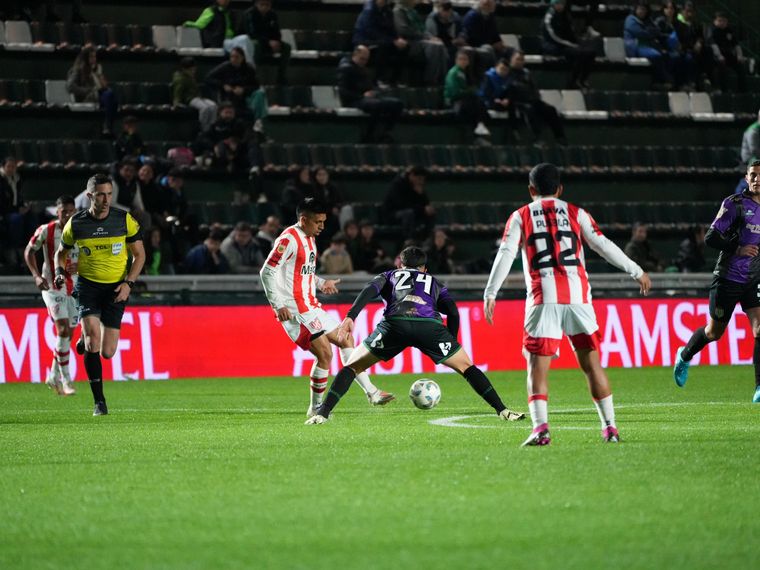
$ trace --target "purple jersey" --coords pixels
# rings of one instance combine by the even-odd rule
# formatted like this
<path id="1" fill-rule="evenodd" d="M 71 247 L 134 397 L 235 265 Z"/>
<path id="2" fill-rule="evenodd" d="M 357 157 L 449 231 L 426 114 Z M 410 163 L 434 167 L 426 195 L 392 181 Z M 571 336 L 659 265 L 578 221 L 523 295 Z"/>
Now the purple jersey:
<path id="1" fill-rule="evenodd" d="M 442 320 L 438 310 L 439 301 L 451 298 L 447 289 L 442 285 L 432 275 L 413 269 L 402 268 L 382 273 L 375 277 L 370 283 L 377 289 L 378 293 L 386 303 L 384 318 L 421 318 Z"/>
<path id="2" fill-rule="evenodd" d="M 723 201 L 719 211 L 709 230 L 719 232 L 722 236 L 736 243 L 738 247 L 746 245 L 760 245 L 760 204 L 743 194 L 730 196 Z M 736 256 L 730 252 L 722 251 L 719 256 L 714 273 L 731 281 L 745 283 L 756 280 L 760 277 L 760 257 Z"/>

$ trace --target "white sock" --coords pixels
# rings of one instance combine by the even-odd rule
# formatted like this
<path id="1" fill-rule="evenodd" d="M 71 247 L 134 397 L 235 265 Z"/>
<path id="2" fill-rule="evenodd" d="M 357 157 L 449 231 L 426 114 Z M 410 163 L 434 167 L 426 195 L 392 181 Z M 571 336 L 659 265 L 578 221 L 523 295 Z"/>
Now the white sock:
<path id="1" fill-rule="evenodd" d="M 530 395 L 528 401 L 528 405 L 534 430 L 545 424 L 548 424 L 548 408 L 547 395 L 543 394 Z"/>
<path id="2" fill-rule="evenodd" d="M 602 430 L 603 429 L 609 426 L 616 427 L 615 420 L 615 415 L 612 394 L 607 397 L 599 400 L 594 399 L 594 404 L 597 410 L 601 423 Z"/>
<path id="3" fill-rule="evenodd" d="M 61 375 L 60 368 L 58 361 L 57 356 L 54 351 L 54 357 L 51 366 L 49 377 L 56 379 L 60 379 Z"/>
<path id="4" fill-rule="evenodd" d="M 62 380 L 68 382 L 70 381 L 69 365 L 71 337 L 62 337 L 58 336 L 56 342 L 56 360 L 58 364 Z"/>
<path id="5" fill-rule="evenodd" d="M 377 387 L 372 383 L 367 373 L 363 372 L 356 375 L 355 381 L 366 394 L 373 394 L 377 391 Z M 341 359 L 344 366 L 349 359 L 354 349 L 355 348 L 340 348 Z"/>
<path id="6" fill-rule="evenodd" d="M 310 383 L 311 405 L 314 407 L 321 405 L 327 386 L 327 379 L 329 372 L 327 369 L 319 368 L 315 362 L 311 370 L 310 377 Z"/>

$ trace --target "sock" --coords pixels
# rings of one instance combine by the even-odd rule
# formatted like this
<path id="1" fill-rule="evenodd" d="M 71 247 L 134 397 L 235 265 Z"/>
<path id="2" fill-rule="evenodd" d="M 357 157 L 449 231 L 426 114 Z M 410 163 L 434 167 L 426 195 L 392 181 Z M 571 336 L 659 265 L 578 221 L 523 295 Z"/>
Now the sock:
<path id="1" fill-rule="evenodd" d="M 755 337 L 754 346 L 753 357 L 753 361 L 755 373 L 756 388 L 760 387 L 760 337 Z"/>
<path id="2" fill-rule="evenodd" d="M 328 417 L 343 395 L 347 392 L 356 376 L 355 372 L 350 367 L 343 367 L 335 377 L 330 387 L 324 402 L 320 409 L 320 414 L 325 417 Z"/>
<path id="3" fill-rule="evenodd" d="M 474 365 L 472 365 L 464 371 L 463 375 L 473 389 L 493 408 L 499 413 L 506 408 L 490 381 L 480 369 Z"/>
<path id="4" fill-rule="evenodd" d="M 90 384 L 91 389 L 95 403 L 101 402 L 105 402 L 102 383 L 102 364 L 99 352 L 92 352 L 86 351 L 84 355 L 84 364 Z"/>
<path id="5" fill-rule="evenodd" d="M 603 429 L 609 426 L 616 427 L 615 420 L 615 415 L 612 394 L 599 400 L 594 399 L 594 403 L 600 419 L 602 429 Z"/>
<path id="6" fill-rule="evenodd" d="M 366 371 L 356 375 L 355 379 L 365 393 L 370 395 L 375 393 L 378 389 L 371 381 Z M 344 366 L 345 366 L 352 353 L 355 348 L 339 348 L 341 359 Z"/>
<path id="7" fill-rule="evenodd" d="M 312 408 L 315 408 L 321 405 L 327 385 L 327 379 L 329 371 L 325 369 L 319 368 L 315 362 L 311 370 L 310 377 L 311 401 Z"/>
<path id="8" fill-rule="evenodd" d="M 711 341 L 706 336 L 704 326 L 694 331 L 681 354 L 681 358 L 685 361 L 689 361 Z"/>
<path id="9" fill-rule="evenodd" d="M 56 348 L 55 350 L 56 358 L 62 378 L 66 382 L 70 381 L 69 365 L 70 351 L 70 347 L 71 341 L 70 337 L 62 337 L 58 336 L 56 342 Z"/>
<path id="10" fill-rule="evenodd" d="M 548 424 L 548 396 L 545 394 L 534 394 L 529 396 L 528 403 L 530 414 L 534 430 L 535 431 L 542 426 Z"/>
<path id="11" fill-rule="evenodd" d="M 57 379 L 60 379 L 61 374 L 60 367 L 55 350 L 54 355 L 51 365 L 50 373 L 50 377 Z"/>

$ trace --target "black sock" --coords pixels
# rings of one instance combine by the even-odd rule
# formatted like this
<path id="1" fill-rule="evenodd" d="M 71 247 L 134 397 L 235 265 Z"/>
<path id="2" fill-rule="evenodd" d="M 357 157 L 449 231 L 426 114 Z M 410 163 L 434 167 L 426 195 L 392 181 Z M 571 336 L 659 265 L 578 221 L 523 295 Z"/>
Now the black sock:
<path id="1" fill-rule="evenodd" d="M 335 377 L 330 386 L 324 402 L 319 409 L 319 414 L 327 418 L 343 395 L 347 392 L 356 376 L 354 370 L 348 367 L 343 367 Z"/>
<path id="2" fill-rule="evenodd" d="M 706 335 L 704 326 L 694 331 L 681 354 L 681 358 L 685 361 L 689 361 L 710 342 Z"/>
<path id="3" fill-rule="evenodd" d="M 754 343 L 753 360 L 754 367 L 755 371 L 755 375 L 756 387 L 760 387 L 760 337 L 755 337 Z"/>
<path id="4" fill-rule="evenodd" d="M 102 364 L 99 352 L 92 352 L 86 351 L 84 355 L 84 363 L 93 396 L 95 402 L 104 402 L 105 400 L 103 392 L 102 379 Z"/>
<path id="5" fill-rule="evenodd" d="M 492 384 L 482 371 L 473 364 L 462 374 L 474 390 L 491 406 L 499 413 L 506 408 Z"/>

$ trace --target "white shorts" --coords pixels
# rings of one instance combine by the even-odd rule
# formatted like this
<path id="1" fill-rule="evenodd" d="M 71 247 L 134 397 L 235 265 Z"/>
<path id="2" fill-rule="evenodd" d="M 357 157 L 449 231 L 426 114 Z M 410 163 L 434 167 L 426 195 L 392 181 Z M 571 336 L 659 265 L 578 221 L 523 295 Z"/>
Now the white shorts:
<path id="1" fill-rule="evenodd" d="M 75 298 L 59 290 L 42 291 L 42 297 L 51 318 L 55 321 L 64 319 L 68 319 L 71 326 L 73 327 L 77 325 L 79 316 L 78 313 L 78 304 Z"/>
<path id="2" fill-rule="evenodd" d="M 295 313 L 293 317 L 289 320 L 281 323 L 286 332 L 294 343 L 305 350 L 309 350 L 311 345 L 312 336 L 322 333 L 326 334 L 337 328 L 339 324 L 330 314 L 320 308 L 316 308 L 304 313 Z"/>
<path id="3" fill-rule="evenodd" d="M 589 349 L 598 350 L 599 346 L 598 324 L 592 304 L 542 304 L 526 308 L 523 344 L 523 353 L 526 357 L 530 354 L 558 356 L 560 342 L 564 334 L 568 336 L 575 349 Z"/>

